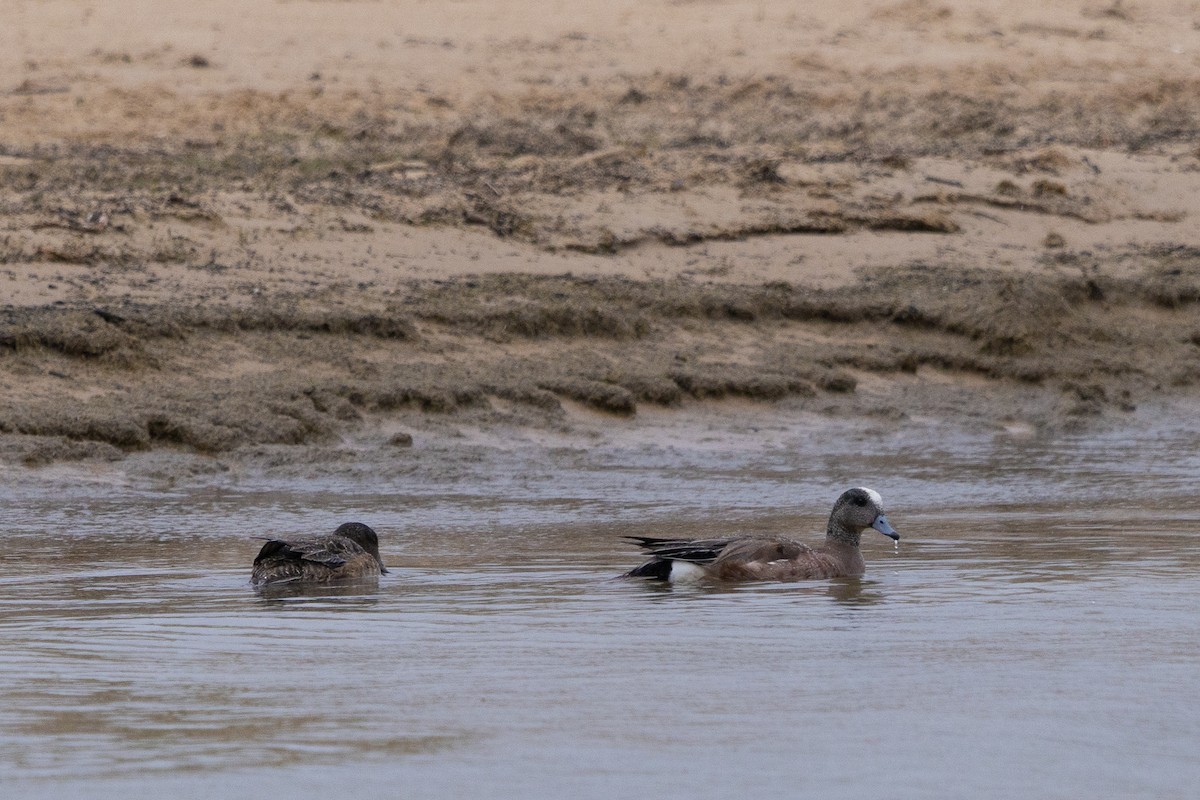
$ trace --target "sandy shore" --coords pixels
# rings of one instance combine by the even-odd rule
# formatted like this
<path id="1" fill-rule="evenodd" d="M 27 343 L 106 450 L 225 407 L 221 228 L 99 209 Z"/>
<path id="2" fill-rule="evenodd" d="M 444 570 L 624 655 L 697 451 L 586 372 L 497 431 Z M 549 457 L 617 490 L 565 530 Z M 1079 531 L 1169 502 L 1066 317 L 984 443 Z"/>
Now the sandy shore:
<path id="1" fill-rule="evenodd" d="M 157 2 L 8 2 L 0 43 L 0 458 L 36 464 L 164 447 L 228 455 L 254 444 L 314 445 L 406 424 L 571 427 L 579 407 L 634 425 L 640 408 L 683 408 L 731 396 L 823 414 L 891 420 L 932 417 L 974 426 L 1039 430 L 1118 423 L 1144 403 L 1200 395 L 1200 10 L 1193 4 L 1153 0 L 1046 7 L 1040 3 L 874 2 L 805 8 L 782 2 Z"/>

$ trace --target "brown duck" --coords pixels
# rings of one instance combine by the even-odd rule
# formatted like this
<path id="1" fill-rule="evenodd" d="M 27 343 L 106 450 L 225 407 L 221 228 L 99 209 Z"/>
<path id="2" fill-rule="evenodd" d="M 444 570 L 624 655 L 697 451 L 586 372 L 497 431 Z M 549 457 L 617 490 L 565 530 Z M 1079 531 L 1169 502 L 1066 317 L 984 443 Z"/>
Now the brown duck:
<path id="1" fill-rule="evenodd" d="M 755 581 L 766 580 L 787 581 L 820 578 L 861 576 L 865 571 L 865 564 L 859 547 L 861 533 L 870 527 L 895 540 L 901 538 L 886 519 L 880 494 L 869 488 L 852 488 L 843 493 L 834 504 L 829 520 L 824 544 L 816 548 L 784 537 L 747 536 L 707 540 L 695 540 L 643 537 L 625 537 L 635 542 L 651 556 L 650 560 L 626 574 L 627 577 L 642 577 L 677 582 L 709 578 L 724 581 Z"/>
<path id="2" fill-rule="evenodd" d="M 372 579 L 388 572 L 380 558 L 377 533 L 365 524 L 352 522 L 342 524 L 330 535 L 289 539 L 268 539 L 253 562 L 251 580 L 254 585 L 310 583 L 321 584 Z"/>

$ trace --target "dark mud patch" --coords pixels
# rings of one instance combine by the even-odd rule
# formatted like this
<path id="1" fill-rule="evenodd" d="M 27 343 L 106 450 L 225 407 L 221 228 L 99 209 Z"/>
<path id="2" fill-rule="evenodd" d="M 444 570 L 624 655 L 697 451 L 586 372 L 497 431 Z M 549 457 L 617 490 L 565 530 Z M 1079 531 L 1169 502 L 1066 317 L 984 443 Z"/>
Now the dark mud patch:
<path id="1" fill-rule="evenodd" d="M 816 388 L 806 380 L 787 374 L 766 372 L 736 364 L 707 364 L 673 370 L 669 376 L 681 389 L 693 397 L 700 399 L 722 398 L 730 396 L 737 396 L 762 400 L 778 400 L 789 395 L 816 396 Z"/>
<path id="2" fill-rule="evenodd" d="M 54 402 L 25 405 L 7 402 L 0 406 L 0 432 L 30 436 L 60 438 L 70 442 L 106 445 L 130 452 L 158 446 L 182 446 L 200 453 L 224 452 L 249 443 L 304 444 L 332 431 L 329 420 L 302 402 L 284 400 L 273 394 L 249 392 L 245 387 L 235 391 L 210 391 L 207 396 L 170 396 L 140 386 L 138 391 L 115 392 L 113 396 L 80 401 L 67 398 Z M 77 451 L 88 455 L 86 448 Z"/>
<path id="3" fill-rule="evenodd" d="M 316 310 L 301 309 L 281 297 L 268 307 L 248 308 L 200 304 L 190 307 L 166 307 L 131 304 L 114 308 L 68 309 L 51 307 L 0 309 L 0 347 L 15 351 L 40 348 L 67 355 L 87 358 L 119 356 L 124 363 L 154 366 L 154 359 L 141 345 L 145 340 L 186 338 L 189 332 L 212 331 L 233 334 L 241 332 L 288 332 L 302 334 L 363 335 L 394 340 L 416 339 L 416 329 L 408 318 L 398 313 L 360 313 L 339 308 Z"/>
<path id="4" fill-rule="evenodd" d="M 26 466 L 35 467 L 45 466 L 53 463 L 90 460 L 103 461 L 118 461 L 125 458 L 126 451 L 109 443 L 87 440 L 78 441 L 59 437 L 8 435 L 0 439 L 0 458 L 21 463 Z"/>
<path id="5" fill-rule="evenodd" d="M 1138 270 L 1112 274 L 1097 270 L 1016 276 L 983 270 L 913 267 L 874 272 L 852 286 L 825 290 L 782 283 L 759 285 L 508 275 L 408 284 L 401 295 L 381 298 L 364 289 L 346 288 L 325 311 L 311 298 L 263 296 L 254 312 L 218 306 L 113 304 L 101 310 L 59 307 L 4 311 L 0 353 L 0 433 L 65 444 L 41 447 L 19 458 L 32 463 L 162 447 L 217 454 L 257 445 L 300 445 L 334 441 L 372 416 L 399 414 L 500 424 L 563 425 L 564 398 L 616 416 L 634 416 L 640 407 L 736 397 L 837 413 L 938 414 L 975 418 L 1025 417 L 1042 426 L 1125 413 L 1148 397 L 1200 387 L 1200 351 L 1195 316 L 1200 300 L 1200 257 L 1188 249 L 1166 248 L 1127 254 Z M 929 369 L 961 379 L 952 392 L 922 378 Z"/>
<path id="6" fill-rule="evenodd" d="M 138 339 L 124 332 L 115 323 L 121 321 L 119 316 L 91 310 L 44 308 L 40 309 L 7 309 L 0 311 L 0 348 L 18 350 L 33 347 L 41 347 L 70 356 L 99 357 L 123 350 L 137 350 Z"/>

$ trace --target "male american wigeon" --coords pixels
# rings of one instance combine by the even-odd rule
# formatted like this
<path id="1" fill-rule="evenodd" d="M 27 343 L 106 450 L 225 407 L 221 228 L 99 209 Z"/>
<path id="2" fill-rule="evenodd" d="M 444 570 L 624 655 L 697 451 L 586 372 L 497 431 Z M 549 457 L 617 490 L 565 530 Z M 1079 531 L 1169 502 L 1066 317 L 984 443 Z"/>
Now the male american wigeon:
<path id="1" fill-rule="evenodd" d="M 773 580 L 784 581 L 821 578 L 861 576 L 865 571 L 865 563 L 859 547 L 861 533 L 870 527 L 895 540 L 901 538 L 885 517 L 882 498 L 876 491 L 866 488 L 853 488 L 844 492 L 835 503 L 829 519 L 824 544 L 815 548 L 788 538 L 750 535 L 721 539 L 695 540 L 626 536 L 650 554 L 650 560 L 626 574 L 627 577 L 642 577 L 677 582 L 708 578 L 727 581 Z"/>
<path id="2" fill-rule="evenodd" d="M 251 581 L 256 585 L 291 583 L 311 583 L 322 584 L 370 579 L 388 573 L 380 558 L 377 533 L 363 523 L 352 522 L 342 524 L 330 535 L 289 539 L 269 539 L 261 549 L 253 563 Z"/>

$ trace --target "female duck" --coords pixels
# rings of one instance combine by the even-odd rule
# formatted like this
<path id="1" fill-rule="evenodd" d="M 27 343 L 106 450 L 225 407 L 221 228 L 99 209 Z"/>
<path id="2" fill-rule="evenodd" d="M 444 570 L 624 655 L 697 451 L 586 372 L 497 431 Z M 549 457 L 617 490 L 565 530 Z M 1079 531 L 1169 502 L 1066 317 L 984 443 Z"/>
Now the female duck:
<path id="1" fill-rule="evenodd" d="M 330 535 L 289 539 L 269 539 L 254 560 L 251 578 L 252 583 L 259 586 L 286 583 L 320 583 L 349 582 L 375 578 L 388 572 L 380 558 L 377 533 L 364 523 L 351 522 L 342 524 Z"/>
<path id="2" fill-rule="evenodd" d="M 783 581 L 838 577 L 859 577 L 865 572 L 865 563 L 859 548 L 861 532 L 870 527 L 895 540 L 901 538 L 885 517 L 881 495 L 870 488 L 852 488 L 843 493 L 835 503 L 829 520 L 824 544 L 815 548 L 783 537 L 747 536 L 709 540 L 664 539 L 647 537 L 628 537 L 649 553 L 651 559 L 628 573 L 626 577 L 645 577 L 675 582 L 706 578 L 729 581 L 773 580 Z"/>

